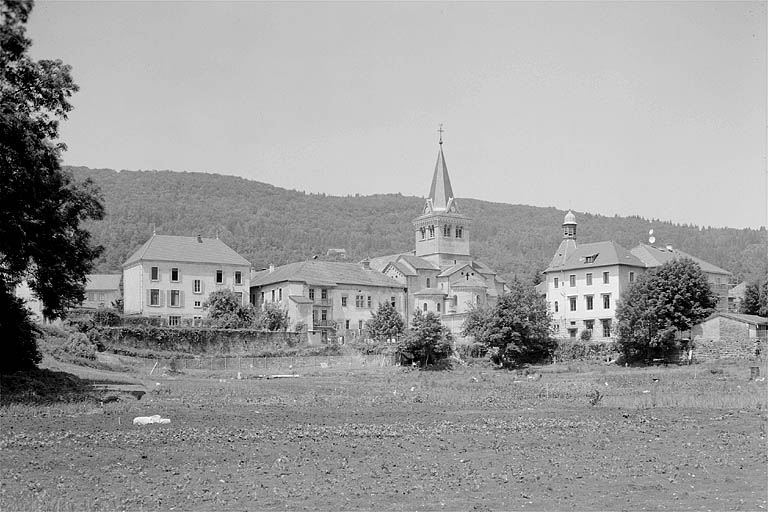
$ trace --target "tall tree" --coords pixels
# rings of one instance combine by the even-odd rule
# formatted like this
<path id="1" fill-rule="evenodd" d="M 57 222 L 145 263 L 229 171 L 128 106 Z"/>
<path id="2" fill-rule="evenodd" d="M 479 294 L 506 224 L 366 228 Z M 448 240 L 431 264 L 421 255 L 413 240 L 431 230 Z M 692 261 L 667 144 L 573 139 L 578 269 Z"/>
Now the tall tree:
<path id="1" fill-rule="evenodd" d="M 476 341 L 486 344 L 490 348 L 496 350 L 500 364 L 507 366 L 540 360 L 548 356 L 555 346 L 551 333 L 551 318 L 546 300 L 537 293 L 533 287 L 524 284 L 517 279 L 509 283 L 510 292 L 502 296 L 492 308 L 480 308 L 471 312 L 464 326 L 463 334 L 474 336 Z"/>
<path id="2" fill-rule="evenodd" d="M 403 361 L 407 363 L 418 361 L 421 366 L 425 366 L 430 363 L 434 363 L 451 355 L 452 351 L 452 337 L 450 331 L 442 325 L 439 317 L 432 312 L 424 313 L 420 310 L 416 310 L 411 325 L 403 340 L 399 343 L 398 350 Z"/>
<path id="3" fill-rule="evenodd" d="M 697 323 L 709 316 L 715 309 L 718 297 L 712 292 L 705 275 L 694 261 L 685 258 L 668 262 L 641 275 L 629 288 L 618 303 L 616 316 L 619 324 L 619 346 L 628 359 L 648 357 L 655 351 L 667 352 L 673 347 L 675 340 L 675 333 L 688 331 Z"/>
<path id="4" fill-rule="evenodd" d="M 18 308 L 24 306 L 12 297 L 16 285 L 25 279 L 43 304 L 43 312 L 46 317 L 62 316 L 67 308 L 81 302 L 84 297 L 85 278 L 101 248 L 92 247 L 89 232 L 79 226 L 83 220 L 103 218 L 103 209 L 91 181 L 76 183 L 70 173 L 61 169 L 59 158 L 65 146 L 57 142 L 59 121 L 72 109 L 69 99 L 77 89 L 70 75 L 70 67 L 57 60 L 32 60 L 28 54 L 31 42 L 25 35 L 25 26 L 32 8 L 31 0 L 3 0 L 0 6 L 0 220 L 0 295 L 0 331 L 4 332 L 4 354 L 1 365 L 6 371 L 30 366 L 39 361 L 39 354 L 28 346 L 34 346 L 33 329 L 10 329 L 16 321 L 29 322 L 28 316 Z"/>
<path id="5" fill-rule="evenodd" d="M 372 313 L 372 318 L 366 324 L 366 328 L 370 336 L 377 341 L 386 341 L 391 339 L 398 340 L 405 330 L 405 324 L 401 316 L 390 302 L 385 302 L 378 305 L 376 312 Z"/>
<path id="6" fill-rule="evenodd" d="M 745 292 L 744 298 L 741 304 L 740 313 L 756 315 L 764 317 L 768 317 L 768 274 L 764 279 L 747 285 Z"/>

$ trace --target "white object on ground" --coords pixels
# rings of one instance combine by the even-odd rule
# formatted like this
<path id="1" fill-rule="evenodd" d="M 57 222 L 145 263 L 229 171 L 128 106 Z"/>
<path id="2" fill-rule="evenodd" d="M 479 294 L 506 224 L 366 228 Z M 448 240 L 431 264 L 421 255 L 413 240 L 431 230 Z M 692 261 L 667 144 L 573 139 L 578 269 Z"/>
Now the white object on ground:
<path id="1" fill-rule="evenodd" d="M 162 424 L 169 424 L 171 420 L 167 418 L 163 418 L 159 415 L 152 415 L 154 416 L 135 417 L 132 424 L 139 425 L 143 425 L 155 423 Z"/>

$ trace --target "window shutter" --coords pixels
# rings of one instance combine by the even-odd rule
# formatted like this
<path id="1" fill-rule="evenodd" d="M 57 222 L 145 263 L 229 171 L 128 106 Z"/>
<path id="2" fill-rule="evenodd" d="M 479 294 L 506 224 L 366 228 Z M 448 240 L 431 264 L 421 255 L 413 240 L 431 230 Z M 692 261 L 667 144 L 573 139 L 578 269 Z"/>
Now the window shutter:
<path id="1" fill-rule="evenodd" d="M 205 293 L 205 288 L 204 281 L 201 277 L 200 282 L 200 293 L 203 294 Z"/>
<path id="2" fill-rule="evenodd" d="M 151 305 L 151 289 L 147 289 L 146 292 L 147 292 L 146 305 Z"/>
<path id="3" fill-rule="evenodd" d="M 159 306 L 164 306 L 166 301 L 166 294 L 168 294 L 171 292 L 166 291 L 165 295 L 160 289 L 158 296 L 159 294 Z"/>
<path id="4" fill-rule="evenodd" d="M 179 294 L 179 307 L 183 308 L 184 306 L 184 291 L 180 291 Z"/>

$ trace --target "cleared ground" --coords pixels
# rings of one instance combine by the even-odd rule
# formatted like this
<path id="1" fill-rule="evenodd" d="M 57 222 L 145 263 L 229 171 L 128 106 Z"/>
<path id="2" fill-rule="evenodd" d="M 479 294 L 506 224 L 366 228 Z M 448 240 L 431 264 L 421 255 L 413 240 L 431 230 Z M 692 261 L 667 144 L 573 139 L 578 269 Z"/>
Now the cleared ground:
<path id="1" fill-rule="evenodd" d="M 186 369 L 180 374 L 159 369 L 148 378 L 146 369 L 124 359 L 122 374 L 90 369 L 81 374 L 95 381 L 140 384 L 150 391 L 140 400 L 115 391 L 118 402 L 46 406 L 11 405 L 0 409 L 0 510 L 617 510 L 765 510 L 768 505 L 767 383 L 749 381 L 749 363 L 638 369 L 596 365 L 541 367 L 539 379 L 484 367 L 464 367 L 448 372 L 431 372 L 329 359 L 322 364 L 270 369 L 269 374 L 301 374 L 299 378 L 263 379 L 263 369 L 231 370 Z M 168 425 L 135 426 L 132 418 L 157 414 L 172 421 Z"/>

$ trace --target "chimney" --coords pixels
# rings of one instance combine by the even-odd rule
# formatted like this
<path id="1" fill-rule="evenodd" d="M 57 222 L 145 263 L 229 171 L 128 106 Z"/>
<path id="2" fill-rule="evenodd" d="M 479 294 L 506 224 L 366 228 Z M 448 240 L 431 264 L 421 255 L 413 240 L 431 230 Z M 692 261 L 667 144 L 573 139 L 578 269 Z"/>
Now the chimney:
<path id="1" fill-rule="evenodd" d="M 199 243 L 203 243 L 203 241 L 201 235 L 198 234 L 197 237 L 197 242 Z"/>
<path id="2" fill-rule="evenodd" d="M 270 264 L 268 269 L 270 273 L 274 272 L 275 268 L 274 264 Z"/>
<path id="3" fill-rule="evenodd" d="M 370 261 L 368 258 L 363 259 L 361 262 L 362 267 L 366 270 L 371 270 Z"/>

